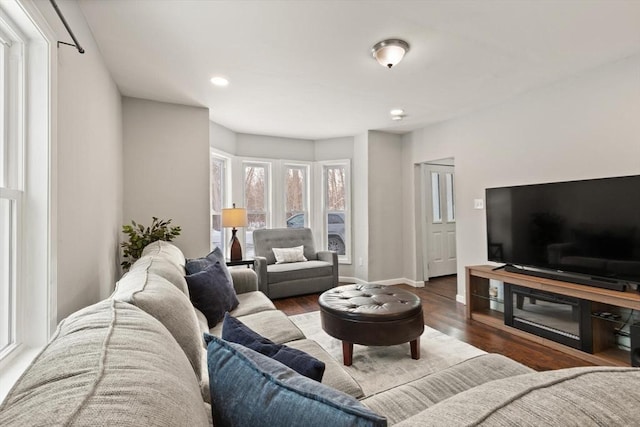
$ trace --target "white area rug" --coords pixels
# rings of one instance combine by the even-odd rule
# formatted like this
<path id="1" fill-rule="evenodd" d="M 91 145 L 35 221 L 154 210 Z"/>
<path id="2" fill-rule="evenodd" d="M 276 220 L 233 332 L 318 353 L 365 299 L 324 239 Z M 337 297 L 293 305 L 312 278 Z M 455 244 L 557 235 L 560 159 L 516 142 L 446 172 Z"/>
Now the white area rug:
<path id="1" fill-rule="evenodd" d="M 421 352 L 419 361 L 411 359 L 409 343 L 394 346 L 382 347 L 373 347 L 354 345 L 352 366 L 344 368 L 361 386 L 366 397 L 446 368 L 470 358 L 487 353 L 479 349 L 426 326 L 420 341 Z M 328 335 L 322 330 L 319 311 L 289 317 L 299 327 L 306 337 L 315 341 L 321 346 L 336 360 L 342 365 L 342 345 L 340 341 Z"/>

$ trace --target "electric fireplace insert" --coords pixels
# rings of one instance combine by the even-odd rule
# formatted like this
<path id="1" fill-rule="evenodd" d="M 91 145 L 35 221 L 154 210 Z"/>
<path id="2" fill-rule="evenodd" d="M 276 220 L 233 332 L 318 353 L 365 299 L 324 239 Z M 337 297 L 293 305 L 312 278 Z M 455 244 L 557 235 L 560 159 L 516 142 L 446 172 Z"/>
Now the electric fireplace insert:
<path id="1" fill-rule="evenodd" d="M 513 284 L 505 283 L 505 324 L 542 337 L 593 354 L 593 342 L 591 332 L 591 312 L 590 301 L 534 289 L 521 287 Z"/>

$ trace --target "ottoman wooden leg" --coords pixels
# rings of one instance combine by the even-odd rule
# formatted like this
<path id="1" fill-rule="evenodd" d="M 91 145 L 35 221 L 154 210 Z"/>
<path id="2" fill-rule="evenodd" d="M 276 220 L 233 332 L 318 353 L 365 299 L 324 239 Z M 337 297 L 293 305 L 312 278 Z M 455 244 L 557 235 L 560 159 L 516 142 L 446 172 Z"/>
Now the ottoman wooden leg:
<path id="1" fill-rule="evenodd" d="M 417 338 L 417 339 L 410 342 L 411 354 L 411 358 L 416 360 L 420 359 L 420 337 Z"/>
<path id="2" fill-rule="evenodd" d="M 352 365 L 353 343 L 348 342 L 346 341 L 342 341 L 343 351 L 343 362 L 345 366 L 350 366 Z"/>

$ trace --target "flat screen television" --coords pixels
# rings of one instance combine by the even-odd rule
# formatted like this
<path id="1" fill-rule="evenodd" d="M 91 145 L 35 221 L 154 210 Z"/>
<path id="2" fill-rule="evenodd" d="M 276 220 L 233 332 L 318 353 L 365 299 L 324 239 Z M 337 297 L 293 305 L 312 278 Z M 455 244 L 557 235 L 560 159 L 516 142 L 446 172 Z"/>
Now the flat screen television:
<path id="1" fill-rule="evenodd" d="M 629 282 L 636 284 L 640 283 L 640 175 L 631 176 L 495 188 L 486 189 L 486 201 L 488 260 L 508 265 L 508 270 L 624 291 Z"/>

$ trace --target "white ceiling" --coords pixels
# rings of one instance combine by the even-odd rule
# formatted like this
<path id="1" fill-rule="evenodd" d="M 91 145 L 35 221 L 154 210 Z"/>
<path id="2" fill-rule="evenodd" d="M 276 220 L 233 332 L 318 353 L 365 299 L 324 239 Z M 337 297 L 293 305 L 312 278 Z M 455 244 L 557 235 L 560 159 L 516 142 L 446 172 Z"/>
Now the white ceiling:
<path id="1" fill-rule="evenodd" d="M 640 53 L 640 1 L 597 0 L 566 0 L 328 1 L 79 0 L 81 7 L 113 77 L 123 95 L 210 108 L 210 119 L 236 132 L 310 139 L 357 135 L 369 129 L 403 133 L 504 101 L 513 96 L 594 67 Z M 393 70 L 384 69 L 370 55 L 371 46 L 384 38 L 403 38 L 411 44 L 411 50 Z M 402 107 L 408 116 L 401 122 L 390 121 L 389 109 Z M 227 77 L 231 84 L 225 88 L 214 87 L 208 80 L 217 74 Z"/>

